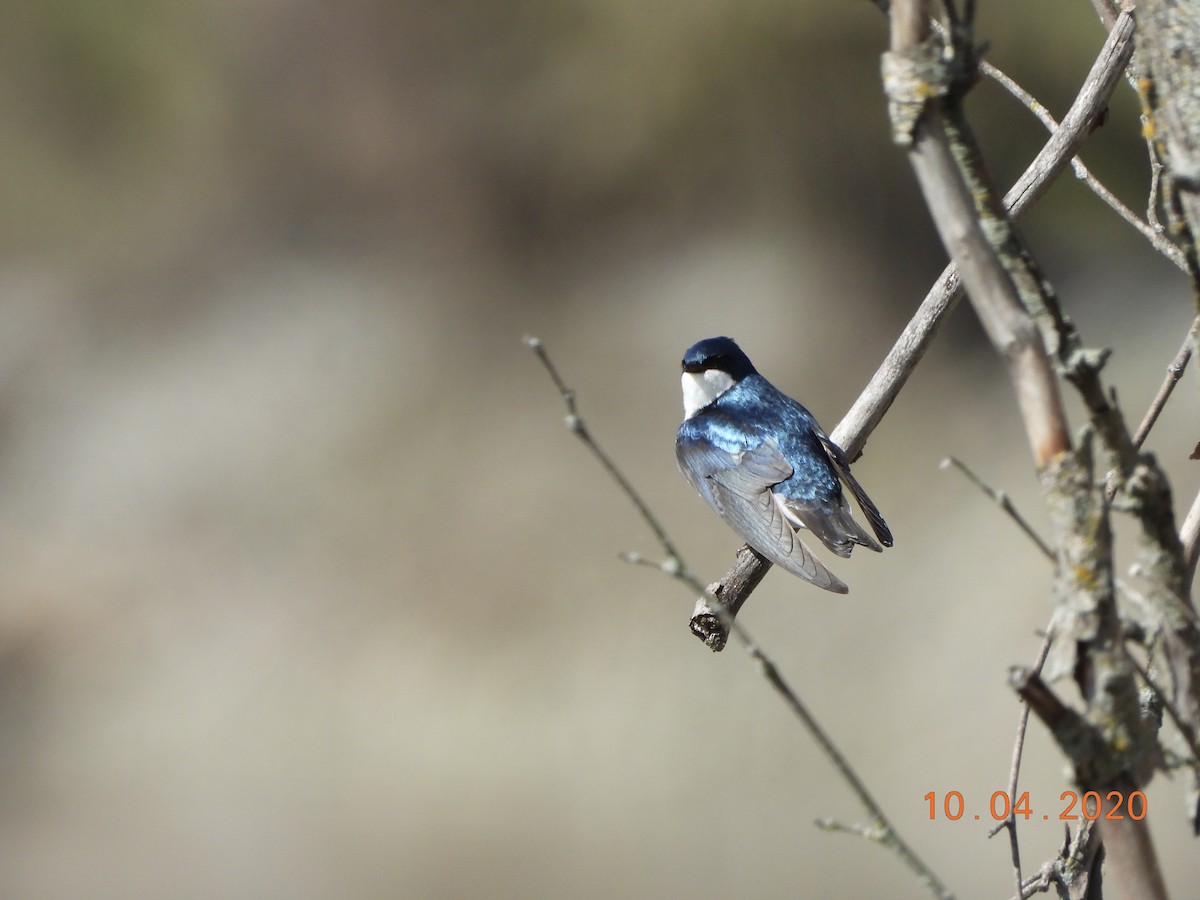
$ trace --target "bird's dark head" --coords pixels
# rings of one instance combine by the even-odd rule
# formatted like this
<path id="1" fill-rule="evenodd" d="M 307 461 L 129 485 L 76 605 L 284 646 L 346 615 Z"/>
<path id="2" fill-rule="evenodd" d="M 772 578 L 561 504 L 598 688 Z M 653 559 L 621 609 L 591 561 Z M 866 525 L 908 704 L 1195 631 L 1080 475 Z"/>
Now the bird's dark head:
<path id="1" fill-rule="evenodd" d="M 687 349 L 682 360 L 682 382 L 685 412 L 685 418 L 690 418 L 695 412 L 711 403 L 745 377 L 757 373 L 753 364 L 732 339 L 727 337 L 715 337 L 700 341 Z"/>
<path id="2" fill-rule="evenodd" d="M 756 371 L 750 360 L 730 337 L 714 337 L 697 342 L 686 350 L 682 360 L 682 370 L 686 373 L 701 373 L 711 370 L 716 370 L 727 373 L 736 381 Z"/>

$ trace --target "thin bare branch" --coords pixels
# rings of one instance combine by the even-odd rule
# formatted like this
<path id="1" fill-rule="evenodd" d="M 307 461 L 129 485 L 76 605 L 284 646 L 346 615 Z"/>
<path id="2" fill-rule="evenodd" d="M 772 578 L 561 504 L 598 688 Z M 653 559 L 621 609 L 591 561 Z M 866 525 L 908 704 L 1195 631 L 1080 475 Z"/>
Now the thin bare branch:
<path id="1" fill-rule="evenodd" d="M 1195 330 L 1200 323 L 1198 317 L 1175 358 L 1167 368 L 1167 377 L 1146 413 L 1134 439 L 1136 446 L 1141 446 L 1188 362 Z M 1148 686 L 1155 691 L 1187 743 L 1194 757 L 1198 755 L 1191 738 L 1191 730 L 1172 702 L 1137 662 L 1125 653 Z M 1010 798 L 1016 796 L 1019 770 L 1029 715 L 1029 705 L 1023 701 L 1014 745 L 1008 790 Z M 1000 823 L 988 834 L 990 838 L 1003 829 L 1009 829 L 1013 865 L 1018 885 L 1022 884 L 1015 814 L 1010 810 L 1009 818 Z M 1000 499 L 1008 500 L 1005 495 L 982 482 L 971 471 L 956 460 L 946 460 L 958 465 L 973 482 L 1004 506 Z M 1051 645 L 1053 636 L 1048 630 L 1031 671 L 1036 674 L 1040 673 Z M 1200 496 L 1193 510 L 1196 515 L 1196 528 L 1200 533 Z M 1029 535 L 1045 547 L 1038 536 L 1022 525 Z M 1046 548 L 1044 552 L 1054 561 L 1053 552 Z M 1015 510 L 1006 510 L 1011 515 L 1015 515 Z M 1182 533 L 1187 534 L 1186 521 Z M 1040 882 L 1044 890 L 1048 884 Z M 1018 525 L 1025 520 L 1018 518 Z M 1124 587 L 1118 582 L 1118 589 Z"/>
<path id="2" fill-rule="evenodd" d="M 1170 226 L 1184 250 L 1191 276 L 1195 303 L 1200 304 L 1200 252 L 1197 248 L 1197 236 L 1200 232 L 1200 70 L 1195 63 L 1195 48 L 1200 40 L 1200 18 L 1195 15 L 1194 4 L 1172 0 L 1142 0 L 1138 3 L 1139 93 L 1143 104 L 1144 134 L 1153 140 L 1153 151 L 1166 167 L 1163 180 L 1164 202 Z"/>
<path id="3" fill-rule="evenodd" d="M 1018 896 L 1023 896 L 1023 884 L 1016 816 L 1016 801 L 1019 775 L 1030 711 L 1028 704 L 1023 701 L 1019 717 L 1011 760 L 1009 778 L 1007 789 L 1010 801 L 1008 817 L 1000 823 L 988 834 L 990 838 L 1003 829 L 1007 829 L 1009 833 L 1011 857 Z M 1053 632 L 1048 630 L 1044 637 L 1031 672 L 1040 674 L 1049 652 L 1053 639 Z"/>
<path id="4" fill-rule="evenodd" d="M 1010 215 L 1018 219 L 1040 199 L 1069 162 L 1105 113 L 1113 91 L 1133 52 L 1133 17 L 1127 12 L 1121 15 L 1101 49 L 1094 64 L 1062 122 L 1053 132 L 1052 136 L 1004 198 L 1004 204 Z M 933 339 L 941 322 L 961 297 L 961 286 L 957 271 L 951 263 L 943 272 L 900 337 L 863 392 L 830 436 L 853 460 L 860 454 L 870 434 L 881 420 Z"/>
<path id="5" fill-rule="evenodd" d="M 544 366 L 559 392 L 567 408 L 566 427 L 581 439 L 617 484 L 636 509 L 653 533 L 669 560 L 673 560 L 682 572 L 687 572 L 680 555 L 669 538 L 664 528 L 609 456 L 589 435 L 584 420 L 578 415 L 575 394 L 563 381 L 539 338 L 527 335 L 522 340 L 532 350 Z M 690 576 L 698 584 L 698 580 Z"/>
<path id="6" fill-rule="evenodd" d="M 1052 180 L 1062 172 L 1107 110 L 1108 102 L 1133 54 L 1134 44 L 1134 19 L 1132 13 L 1123 10 L 1110 31 L 1076 98 L 1054 134 L 1012 190 L 1006 195 L 1005 202 L 1013 217 L 1019 217 L 1026 208 L 1024 196 L 1043 176 Z"/>
<path id="7" fill-rule="evenodd" d="M 1181 250 L 1166 237 L 1164 230 L 1154 217 L 1146 221 L 1142 221 L 1101 182 L 1097 179 L 1077 156 L 1072 162 L 1072 169 L 1076 177 L 1080 180 L 1125 221 L 1141 233 L 1153 247 L 1178 267 L 1186 272 L 1187 268 L 1186 258 Z"/>
<path id="8" fill-rule="evenodd" d="M 951 264 L 942 272 L 862 392 L 830 435 L 834 442 L 843 449 L 852 461 L 860 455 L 870 435 L 879 424 L 933 341 L 941 324 L 963 296 L 957 273 Z"/>
<path id="9" fill-rule="evenodd" d="M 1165 231 L 1158 215 L 1158 208 L 1161 198 L 1163 166 L 1154 149 L 1153 140 L 1148 137 L 1147 142 L 1151 180 L 1148 190 L 1146 220 L 1156 231 L 1161 232 Z"/>
<path id="10" fill-rule="evenodd" d="M 1200 317 L 1196 317 L 1191 327 L 1173 361 L 1168 365 L 1166 376 L 1142 421 L 1138 427 L 1133 438 L 1134 445 L 1139 448 L 1143 445 L 1151 429 L 1157 420 L 1168 399 L 1181 378 L 1192 355 L 1192 350 L 1200 324 Z"/>
<path id="11" fill-rule="evenodd" d="M 955 467 L 983 492 L 988 496 L 1013 520 L 1038 548 L 1051 562 L 1055 561 L 1055 553 L 1012 503 L 1007 494 L 992 487 L 981 479 L 978 475 L 961 461 L 954 457 L 946 457 L 940 464 L 940 468 L 945 469 Z"/>
<path id="12" fill-rule="evenodd" d="M 872 841 L 879 841 L 880 834 L 871 827 L 860 824 L 848 824 L 828 818 L 821 818 L 814 821 L 815 826 L 825 831 L 848 834 L 856 836 Z"/>
<path id="13" fill-rule="evenodd" d="M 559 374 L 542 342 L 537 337 L 527 336 L 522 341 L 534 352 L 554 383 L 567 408 L 566 425 L 585 445 L 623 492 L 655 535 L 668 557 L 663 563 L 655 564 L 636 554 L 624 554 L 627 562 L 656 568 L 690 588 L 694 594 L 706 597 L 706 605 L 711 614 L 718 617 L 722 626 L 740 640 L 764 677 L 800 721 L 858 799 L 869 817 L 876 841 L 884 845 L 912 870 L 919 880 L 940 900 L 953 900 L 953 895 L 899 834 L 845 757 L 811 714 L 772 661 L 742 625 L 734 620 L 720 599 L 702 585 L 689 569 L 662 526 L 633 486 L 591 434 L 578 410 L 574 391 L 568 387 Z"/>
<path id="14" fill-rule="evenodd" d="M 1160 226 L 1143 221 L 1104 186 L 1090 171 L 1077 155 L 1069 160 L 1074 174 L 1125 221 L 1137 230 L 1161 253 L 1186 272 L 1187 265 L 1182 251 L 1165 237 Z M 1058 129 L 1059 124 L 1044 106 L 1013 79 L 997 67 L 983 59 L 980 63 L 980 71 L 994 80 L 1031 111 L 1052 134 Z"/>

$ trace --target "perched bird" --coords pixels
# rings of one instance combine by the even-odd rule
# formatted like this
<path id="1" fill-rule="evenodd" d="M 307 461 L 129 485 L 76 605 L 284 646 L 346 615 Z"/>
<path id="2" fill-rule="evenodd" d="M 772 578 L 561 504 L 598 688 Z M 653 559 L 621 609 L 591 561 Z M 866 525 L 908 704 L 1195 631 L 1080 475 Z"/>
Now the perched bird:
<path id="1" fill-rule="evenodd" d="M 685 417 L 676 438 L 677 459 L 682 474 L 708 504 L 753 548 L 778 566 L 826 590 L 845 594 L 849 588 L 823 565 L 798 538 L 795 529 L 808 528 L 830 551 L 847 558 L 856 543 L 879 552 L 894 541 L 881 514 L 852 474 L 844 452 L 825 434 L 809 411 L 769 383 L 730 337 L 715 337 L 697 342 L 685 352 L 682 362 L 682 386 Z M 873 529 L 877 542 L 853 517 L 841 483 L 849 489 Z"/>

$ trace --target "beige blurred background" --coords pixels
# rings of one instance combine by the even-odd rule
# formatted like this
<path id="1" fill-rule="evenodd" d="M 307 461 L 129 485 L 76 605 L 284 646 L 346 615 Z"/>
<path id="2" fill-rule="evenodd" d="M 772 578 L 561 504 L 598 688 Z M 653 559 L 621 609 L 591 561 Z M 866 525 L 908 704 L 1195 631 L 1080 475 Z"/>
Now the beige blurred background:
<path id="1" fill-rule="evenodd" d="M 702 336 L 733 334 L 768 375 L 834 427 L 944 263 L 900 153 L 890 145 L 877 76 L 884 22 L 870 2 L 563 0 L 509 2 L 12 0 L 0 33 L 0 490 L 0 896 L 17 898 L 924 897 L 914 880 L 880 848 L 813 828 L 815 817 L 861 820 L 847 790 L 738 649 L 714 657 L 688 634 L 691 597 L 658 574 L 618 562 L 619 551 L 657 552 L 651 535 L 563 426 L 560 400 L 519 337 L 539 334 L 574 387 L 591 427 L 656 509 L 697 571 L 716 578 L 739 543 L 675 473 L 681 350 Z M 745 625 L 762 641 L 922 856 L 965 898 L 1011 894 L 1007 843 L 988 839 L 987 797 L 1005 786 L 1018 707 L 1004 681 L 1008 665 L 1031 661 L 1049 609 L 1049 569 L 1014 527 L 939 459 L 959 455 L 1043 525 L 1028 453 L 1003 374 L 964 307 L 954 317 L 855 467 L 897 535 L 894 550 L 835 563 L 853 592 L 838 599 L 773 572 L 744 612 Z M 1117 347 L 1109 374 L 1138 419 L 1192 318 L 1187 282 L 1068 175 L 1028 220 L 1027 234 L 1088 341 Z M 1104 35 L 1087 1 L 980 3 L 989 56 L 1062 115 Z M 1085 158 L 1134 209 L 1145 209 L 1148 174 L 1133 95 L 1125 85 Z M 998 180 L 1007 185 L 1043 138 L 1021 106 L 985 83 L 970 104 Z M 1196 381 L 1191 372 L 1151 439 L 1186 505 L 1195 491 Z M 1200 874 L 1176 785 L 1158 778 L 1149 815 L 1171 886 L 1182 897 Z M 1034 725 L 1024 770 L 1035 813 L 1059 813 L 1063 759 Z M 1036 869 L 1062 838 L 1057 822 L 1022 829 L 1026 869 Z M 965 793 L 965 820 L 929 822 L 925 793 Z"/>

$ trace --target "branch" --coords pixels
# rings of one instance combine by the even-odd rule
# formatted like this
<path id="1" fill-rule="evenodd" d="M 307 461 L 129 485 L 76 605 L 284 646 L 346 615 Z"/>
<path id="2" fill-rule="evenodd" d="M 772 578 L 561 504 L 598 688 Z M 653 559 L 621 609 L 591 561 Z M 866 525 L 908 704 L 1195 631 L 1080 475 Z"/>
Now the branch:
<path id="1" fill-rule="evenodd" d="M 1143 782 L 1153 768 L 1152 752 L 1158 749 L 1151 724 L 1142 718 L 1132 669 L 1120 652 L 1122 639 L 1113 588 L 1111 545 L 1107 508 L 1094 492 L 1090 440 L 1072 452 L 1051 355 L 1094 376 L 1103 358 L 1080 349 L 1057 301 L 992 192 L 961 108 L 961 94 L 972 78 L 976 54 L 969 41 L 970 22 L 951 22 L 951 46 L 943 47 L 929 35 L 927 8 L 921 0 L 892 0 L 892 49 L 884 58 L 885 84 L 893 113 L 893 130 L 900 136 L 945 247 L 958 266 L 972 304 L 994 346 L 1005 357 L 1051 513 L 1060 565 L 1056 588 L 1056 629 L 1078 649 L 1076 676 L 1089 709 L 1086 717 L 1067 709 L 1048 691 L 1033 691 L 1027 681 L 1022 697 L 1042 716 L 1074 764 L 1079 783 L 1087 789 L 1120 790 Z M 1159 869 L 1145 826 L 1127 821 L 1102 824 L 1102 832 L 1117 880 L 1131 897 L 1166 897 Z M 1118 437 L 1119 418 L 1110 410 L 1107 438 Z"/>
<path id="2" fill-rule="evenodd" d="M 1007 788 L 1010 801 L 1009 815 L 988 834 L 990 838 L 1004 828 L 1009 831 L 1010 851 L 1018 893 L 1020 897 L 1023 885 L 1016 817 L 1016 801 L 1020 770 L 1030 710 L 1028 703 L 1023 702 L 1019 717 L 1010 766 L 1009 780 Z M 1053 640 L 1053 631 L 1047 631 L 1031 671 L 1034 676 L 1038 676 L 1043 668 Z"/>
<path id="3" fill-rule="evenodd" d="M 1196 235 L 1200 233 L 1200 69 L 1195 60 L 1195 49 L 1200 42 L 1200 21 L 1193 4 L 1176 0 L 1143 0 L 1139 5 L 1139 56 L 1144 75 L 1139 92 L 1142 98 L 1146 133 L 1153 140 L 1155 153 L 1165 166 L 1165 198 L 1173 229 L 1185 252 L 1196 302 L 1200 304 L 1200 259 L 1196 245 Z"/>
<path id="4" fill-rule="evenodd" d="M 1096 178 L 1078 156 L 1074 156 L 1069 160 L 1074 174 L 1120 217 L 1137 230 L 1161 253 L 1186 272 L 1187 264 L 1182 251 L 1165 237 L 1160 229 L 1138 217 Z M 980 63 L 980 70 L 995 81 L 1030 110 L 1034 115 L 1052 134 L 1061 126 L 1041 103 L 1004 72 L 983 59 Z M 1115 38 L 1110 33 L 1110 40 L 1123 41 L 1121 53 L 1132 53 L 1133 19 L 1126 13 Z"/>
<path id="5" fill-rule="evenodd" d="M 1079 92 L 1057 130 L 1003 199 L 1010 215 L 1018 219 L 1040 200 L 1105 114 L 1110 97 L 1133 52 L 1132 16 L 1126 11 L 1117 20 Z M 852 461 L 856 459 L 933 341 L 939 327 L 962 297 L 959 275 L 952 263 L 944 270 L 855 403 L 830 435 Z M 743 549 L 734 565 L 717 583 L 718 591 L 731 613 L 736 613 L 771 565 L 765 560 L 745 562 Z M 692 630 L 714 650 L 724 645 L 724 635 L 705 626 L 712 622 L 711 611 L 698 605 Z"/>
<path id="6" fill-rule="evenodd" d="M 685 580 L 698 582 L 683 563 L 682 558 L 669 538 L 664 528 L 606 452 L 591 438 L 584 421 L 578 414 L 574 392 L 563 381 L 538 338 L 526 335 L 522 341 L 535 353 L 556 386 L 567 408 L 565 423 L 568 429 L 579 437 L 617 484 L 652 531 L 667 557 L 667 566 L 674 566 Z"/>
<path id="7" fill-rule="evenodd" d="M 1195 330 L 1200 323 L 1199 318 L 1191 328 L 1176 356 L 1168 366 L 1164 381 L 1146 413 L 1133 439 L 1135 446 L 1141 446 L 1182 374 L 1190 357 Z M 1051 561 L 1055 561 L 1054 554 L 1013 505 L 1005 493 L 988 485 L 958 459 L 948 458 L 942 462 L 941 467 L 955 466 L 1017 523 Z M 1177 710 L 1173 701 L 1122 646 L 1127 659 L 1173 720 L 1193 760 L 1200 758 L 1193 731 L 1185 716 Z M 1008 791 L 1010 797 L 1016 797 L 1019 770 L 1030 707 L 1023 701 L 1013 750 Z M 1019 886 L 1023 884 L 1015 813 L 1010 810 L 1010 816 L 989 831 L 989 838 L 1006 828 L 1009 832 L 1011 853 L 1016 881 Z M 1200 495 L 1181 531 L 1181 537 L 1186 551 L 1190 546 L 1194 552 L 1200 529 Z M 1035 675 L 1040 673 L 1051 645 L 1053 632 L 1048 630 L 1031 671 Z M 1116 484 L 1110 479 L 1105 499 L 1111 500 Z M 1053 861 L 1043 866 L 1042 876 L 1051 869 L 1061 862 Z M 1049 884 L 1040 876 L 1033 879 L 1045 889 Z M 1030 884 L 1026 884 L 1019 890 L 1027 890 Z M 1194 558 L 1189 556 L 1189 561 L 1194 567 Z"/>
<path id="8" fill-rule="evenodd" d="M 953 900 L 953 895 L 901 837 L 850 764 L 811 714 L 768 656 L 740 623 L 735 622 L 719 599 L 711 594 L 690 571 L 662 526 L 648 506 L 612 459 L 592 436 L 578 410 L 574 391 L 564 383 L 540 339 L 528 335 L 522 340 L 535 354 L 551 378 L 567 408 L 566 425 L 585 445 L 623 492 L 655 535 L 668 559 L 655 567 L 684 584 L 696 594 L 707 596 L 710 609 L 726 632 L 732 632 L 743 644 L 764 677 L 804 726 L 863 806 L 871 822 L 870 831 L 873 840 L 884 845 L 909 867 L 923 884 L 940 900 Z M 639 555 L 625 554 L 626 561 L 638 564 L 647 563 Z"/>
<path id="9" fill-rule="evenodd" d="M 1135 446 L 1141 447 L 1189 359 L 1197 320 L 1167 370 L 1163 384 L 1147 410 L 1133 440 Z M 1193 729 L 1185 716 L 1179 712 L 1171 698 L 1121 645 L 1125 657 L 1173 720 L 1192 760 L 1200 758 Z M 1040 539 L 1024 522 L 1003 493 L 985 484 L 972 472 L 956 460 L 946 460 L 943 465 L 953 462 L 982 490 L 990 496 L 1043 548 Z M 1018 775 L 1030 707 L 1023 702 L 1015 740 L 1008 792 L 1010 797 L 1016 797 Z M 1010 811 L 1010 817 L 994 827 L 989 837 L 1006 828 L 1010 831 L 1010 845 L 1016 880 L 1021 884 L 1021 873 L 1015 814 Z M 1200 496 L 1180 534 L 1187 549 L 1189 533 L 1193 541 L 1200 532 Z M 1041 672 L 1054 633 L 1048 630 L 1032 670 L 1035 675 Z M 1111 500 L 1116 487 L 1115 480 L 1109 479 L 1105 500 Z M 1059 860 L 1046 864 L 1052 868 L 1062 865 Z M 1051 562 L 1055 557 L 1050 553 Z"/>
<path id="10" fill-rule="evenodd" d="M 1174 359 L 1168 366 L 1165 378 L 1141 423 L 1135 433 L 1133 439 L 1134 446 L 1140 449 L 1181 377 L 1192 355 L 1192 348 L 1200 328 L 1200 317 L 1194 320 L 1190 329 Z"/>
<path id="11" fill-rule="evenodd" d="M 1047 177 L 1051 181 L 1059 176 L 1107 111 L 1108 103 L 1122 74 L 1132 57 L 1134 47 L 1135 25 L 1132 13 L 1124 10 L 1118 17 L 1089 72 L 1078 95 L 1051 138 L 1027 171 L 1004 199 L 1013 217 L 1019 217 L 1025 209 L 1024 193 L 1034 190 L 1030 170 L 1045 167 Z"/>
<path id="12" fill-rule="evenodd" d="M 940 464 L 940 468 L 945 469 L 954 466 L 978 488 L 995 502 L 1018 526 L 1037 547 L 1043 555 L 1052 562 L 1056 561 L 1055 553 L 1018 510 L 1004 491 L 995 489 L 982 480 L 977 474 L 961 461 L 954 457 L 947 457 Z"/>
<path id="13" fill-rule="evenodd" d="M 1109 869 L 1121 891 L 1120 896 L 1148 900 L 1166 900 L 1166 891 L 1148 830 L 1142 823 L 1124 819 L 1099 822 L 1104 848 L 1096 847 L 1081 830 L 1076 840 L 1091 845 L 1091 853 L 1108 853 L 1110 865 Z M 1017 667 L 1010 674 L 1010 682 L 1028 708 L 1033 710 L 1050 731 L 1066 755 L 1087 772 L 1088 761 L 1103 758 L 1106 740 L 1103 735 L 1082 716 L 1061 702 L 1035 672 Z M 1079 781 L 1106 799 L 1111 791 L 1126 799 L 1136 787 L 1128 777 L 1116 772 L 1092 772 Z M 1093 867 L 1087 863 L 1078 873 L 1089 877 Z M 1017 896 L 1028 896 L 1023 891 Z"/>
<path id="14" fill-rule="evenodd" d="M 1033 281 L 1035 294 L 1040 281 L 1018 250 L 1001 257 L 996 248 L 1015 242 L 1002 211 L 997 217 L 990 201 L 977 199 L 984 186 L 966 183 L 958 158 L 974 150 L 964 146 L 957 150 L 948 136 L 943 104 L 927 102 L 931 95 L 950 93 L 948 88 L 939 88 L 926 70 L 941 60 L 940 44 L 932 38 L 924 4 L 913 0 L 896 0 L 891 4 L 892 28 L 891 50 L 884 58 L 885 87 L 894 107 L 913 107 L 917 114 L 909 136 L 908 155 L 940 236 L 962 279 L 968 295 L 990 340 L 1006 360 L 1036 463 L 1040 467 L 1071 445 L 1054 369 L 1042 343 L 1042 333 L 1027 309 L 1051 303 L 1044 293 L 1036 299 L 1021 290 L 1021 283 Z M 961 133 L 962 123 L 954 124 Z"/>
<path id="15" fill-rule="evenodd" d="M 722 603 L 729 619 L 733 619 L 752 592 L 766 575 L 772 563 L 747 544 L 737 552 L 734 564 L 721 580 L 708 586 L 707 593 Z M 706 596 L 701 596 L 696 603 L 690 624 L 691 631 L 714 652 L 720 652 L 726 644 L 728 631 L 721 616 L 712 609 Z"/>

